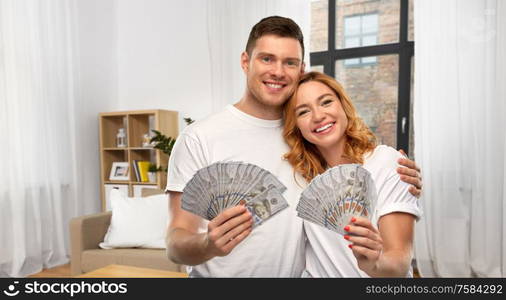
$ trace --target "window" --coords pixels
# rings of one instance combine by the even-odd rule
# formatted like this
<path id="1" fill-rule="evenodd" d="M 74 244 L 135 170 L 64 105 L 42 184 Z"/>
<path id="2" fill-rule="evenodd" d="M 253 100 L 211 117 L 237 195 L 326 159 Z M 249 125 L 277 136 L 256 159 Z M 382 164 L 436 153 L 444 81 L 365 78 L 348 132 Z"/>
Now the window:
<path id="1" fill-rule="evenodd" d="M 372 14 L 349 16 L 344 18 L 344 48 L 352 48 L 364 46 L 377 45 L 378 21 L 378 15 L 376 14 Z M 344 66 L 357 66 L 376 63 L 377 58 L 373 56 L 374 57 L 353 58 L 344 60 Z"/>
<path id="2" fill-rule="evenodd" d="M 414 54 L 412 0 L 312 0 L 311 5 L 312 12 L 311 37 L 312 44 L 317 41 L 317 47 L 311 46 L 311 69 L 320 70 L 337 79 L 345 88 L 361 116 L 378 138 L 379 143 L 388 145 L 398 149 L 403 149 L 412 155 L 413 141 L 413 132 L 411 127 L 412 103 L 410 98 L 412 81 L 412 58 Z"/>

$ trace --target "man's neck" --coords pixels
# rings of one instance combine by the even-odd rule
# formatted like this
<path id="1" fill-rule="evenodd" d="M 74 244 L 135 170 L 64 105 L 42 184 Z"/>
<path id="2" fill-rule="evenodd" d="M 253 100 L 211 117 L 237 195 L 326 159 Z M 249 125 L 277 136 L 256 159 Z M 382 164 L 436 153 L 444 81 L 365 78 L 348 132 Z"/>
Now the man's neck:
<path id="1" fill-rule="evenodd" d="M 267 106 L 252 98 L 251 96 L 245 95 L 240 101 L 234 104 L 236 108 L 247 114 L 260 119 L 269 120 L 278 120 L 282 118 L 282 107 Z"/>

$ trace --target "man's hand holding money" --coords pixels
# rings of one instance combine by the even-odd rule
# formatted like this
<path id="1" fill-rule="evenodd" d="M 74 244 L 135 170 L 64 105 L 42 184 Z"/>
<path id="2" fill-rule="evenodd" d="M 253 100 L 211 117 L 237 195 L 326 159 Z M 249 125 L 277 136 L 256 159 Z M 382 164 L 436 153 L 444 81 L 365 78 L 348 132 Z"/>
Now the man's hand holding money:
<path id="1" fill-rule="evenodd" d="M 201 234 L 197 244 L 186 243 L 191 245 L 183 249 L 180 253 L 189 253 L 195 248 L 202 249 L 189 257 L 200 257 L 205 256 L 205 260 L 211 259 L 217 256 L 226 256 L 241 242 L 250 234 L 254 227 L 258 226 L 289 205 L 282 195 L 286 188 L 272 173 L 254 164 L 233 161 L 231 162 L 217 162 L 198 170 L 191 180 L 186 184 L 181 197 L 180 208 L 204 219 L 209 221 L 207 233 Z M 192 260 L 197 264 L 202 260 Z"/>
<path id="2" fill-rule="evenodd" d="M 237 205 L 223 211 L 208 223 L 208 230 L 205 242 L 206 251 L 214 256 L 226 256 L 243 240 L 250 234 L 252 230 L 253 220 L 252 215 L 244 205 Z"/>

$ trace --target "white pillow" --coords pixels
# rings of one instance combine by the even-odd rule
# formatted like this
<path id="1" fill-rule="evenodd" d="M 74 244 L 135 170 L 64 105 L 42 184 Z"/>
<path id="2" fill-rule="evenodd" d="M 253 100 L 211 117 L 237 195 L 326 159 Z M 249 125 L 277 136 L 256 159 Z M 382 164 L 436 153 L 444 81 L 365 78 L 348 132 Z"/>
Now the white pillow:
<path id="1" fill-rule="evenodd" d="M 112 211 L 112 216 L 110 225 L 103 242 L 98 245 L 104 249 L 137 247 L 142 248 L 166 248 L 165 241 L 167 227 L 169 219 L 168 208 L 168 196 L 165 194 L 155 195 L 147 197 L 136 197 L 132 198 L 124 196 L 116 189 L 111 189 L 110 196 Z"/>

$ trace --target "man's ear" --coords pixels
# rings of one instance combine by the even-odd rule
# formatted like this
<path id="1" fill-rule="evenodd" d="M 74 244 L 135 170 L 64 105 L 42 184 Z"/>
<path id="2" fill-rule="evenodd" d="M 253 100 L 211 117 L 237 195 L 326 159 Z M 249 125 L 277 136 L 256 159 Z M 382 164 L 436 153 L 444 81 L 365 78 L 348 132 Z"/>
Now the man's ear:
<path id="1" fill-rule="evenodd" d="M 301 75 L 305 74 L 305 69 L 306 65 L 305 67 L 305 62 L 302 62 L 300 75 L 303 76 Z"/>
<path id="2" fill-rule="evenodd" d="M 249 62 L 250 58 L 247 52 L 245 50 L 241 55 L 241 67 L 246 74 L 249 70 Z"/>

